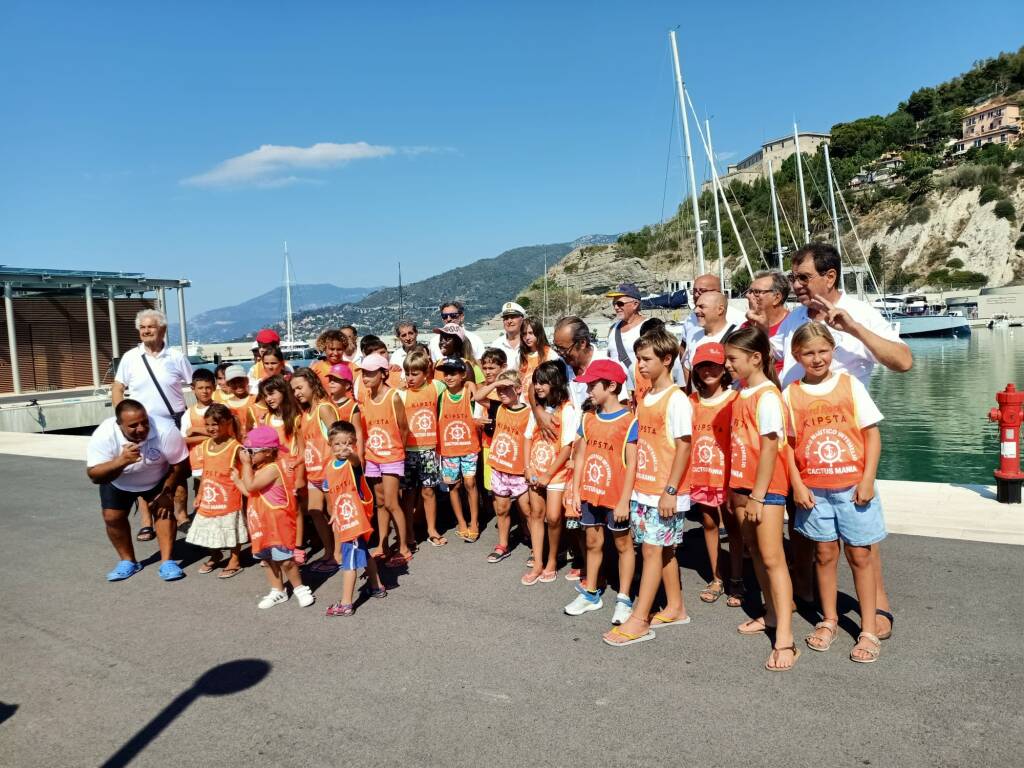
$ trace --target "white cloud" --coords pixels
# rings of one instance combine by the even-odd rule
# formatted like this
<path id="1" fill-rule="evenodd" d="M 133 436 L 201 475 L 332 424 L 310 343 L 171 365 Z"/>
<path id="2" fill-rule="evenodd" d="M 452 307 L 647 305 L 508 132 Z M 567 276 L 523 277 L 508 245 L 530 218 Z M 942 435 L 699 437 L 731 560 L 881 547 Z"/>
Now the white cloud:
<path id="1" fill-rule="evenodd" d="M 417 155 L 440 150 L 429 147 L 396 147 L 370 144 L 365 142 L 343 143 L 323 142 L 306 147 L 263 145 L 256 150 L 225 160 L 206 172 L 183 179 L 180 183 L 187 186 L 205 187 L 254 186 L 268 188 L 281 187 L 304 182 L 317 182 L 314 178 L 305 177 L 296 173 L 331 169 L 358 160 L 381 158 L 398 154 Z"/>

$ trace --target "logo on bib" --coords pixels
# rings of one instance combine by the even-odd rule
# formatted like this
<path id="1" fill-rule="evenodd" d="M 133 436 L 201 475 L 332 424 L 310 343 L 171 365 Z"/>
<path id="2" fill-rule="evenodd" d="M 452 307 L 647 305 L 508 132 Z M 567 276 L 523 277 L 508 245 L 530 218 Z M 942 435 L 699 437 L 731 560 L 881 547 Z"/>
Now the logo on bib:
<path id="1" fill-rule="evenodd" d="M 546 471 L 553 463 L 556 457 L 554 449 L 551 444 L 543 441 L 539 441 L 533 444 L 532 455 L 532 460 L 535 468 L 541 471 Z"/>
<path id="2" fill-rule="evenodd" d="M 836 464 L 856 462 L 859 458 L 857 448 L 848 435 L 840 430 L 829 428 L 819 430 L 812 435 L 807 442 L 804 454 L 811 463 L 815 458 L 819 466 L 824 465 L 831 470 Z"/>
<path id="3" fill-rule="evenodd" d="M 601 491 L 608 487 L 611 477 L 611 467 L 609 463 L 603 456 L 597 455 L 590 455 L 587 460 L 584 472 L 584 481 L 588 490 Z"/>
<path id="4" fill-rule="evenodd" d="M 343 495 L 338 498 L 335 503 L 334 508 L 337 525 L 340 529 L 344 529 L 356 524 L 358 509 L 349 495 Z"/>
<path id="5" fill-rule="evenodd" d="M 393 446 L 391 435 L 385 430 L 379 427 L 374 427 L 370 429 L 366 439 L 366 446 L 375 454 L 379 456 L 386 456 L 390 454 Z"/>
<path id="6" fill-rule="evenodd" d="M 226 507 L 227 501 L 227 492 L 223 485 L 210 479 L 205 479 L 202 484 L 202 498 L 201 505 L 209 509 L 222 509 Z"/>
<path id="7" fill-rule="evenodd" d="M 411 427 L 414 434 L 418 436 L 431 436 L 435 430 L 435 424 L 434 417 L 431 411 L 427 409 L 419 409 L 413 415 L 411 422 Z"/>
<path id="8" fill-rule="evenodd" d="M 307 442 L 305 446 L 304 455 L 304 462 L 307 467 L 320 467 L 323 463 L 323 458 L 319 450 L 314 444 Z"/>
<path id="9" fill-rule="evenodd" d="M 510 465 L 515 462 L 518 457 L 519 448 L 515 440 L 506 434 L 502 433 L 495 440 L 491 448 L 491 453 L 495 458 L 503 463 Z"/>
<path id="10" fill-rule="evenodd" d="M 711 437 L 704 435 L 697 439 L 695 450 L 696 457 L 699 463 L 705 466 L 710 465 L 716 458 L 719 452 L 716 441 Z"/>
<path id="11" fill-rule="evenodd" d="M 637 476 L 645 480 L 654 480 L 658 472 L 658 462 L 657 455 L 646 441 L 641 439 L 638 443 L 637 462 Z"/>
<path id="12" fill-rule="evenodd" d="M 467 426 L 461 421 L 456 421 L 448 424 L 445 429 L 444 436 L 445 443 L 452 446 L 457 446 L 468 445 L 470 441 L 470 432 Z"/>

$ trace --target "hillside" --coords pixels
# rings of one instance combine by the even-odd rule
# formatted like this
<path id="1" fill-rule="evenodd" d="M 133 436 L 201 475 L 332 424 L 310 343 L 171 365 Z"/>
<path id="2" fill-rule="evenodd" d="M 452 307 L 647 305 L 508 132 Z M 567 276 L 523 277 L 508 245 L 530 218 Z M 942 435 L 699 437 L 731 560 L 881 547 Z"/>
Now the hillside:
<path id="1" fill-rule="evenodd" d="M 432 328 L 439 322 L 438 309 L 442 300 L 459 300 L 466 306 L 466 324 L 472 327 L 496 314 L 504 302 L 514 298 L 533 280 L 543 274 L 545 261 L 550 265 L 555 264 L 575 249 L 585 244 L 614 242 L 617 236 L 589 235 L 572 242 L 521 247 L 403 286 L 401 309 L 398 287 L 382 288 L 355 302 L 320 308 L 296 315 L 294 319 L 295 333 L 301 337 L 314 337 L 325 328 L 350 323 L 357 326 L 361 332 L 390 333 L 395 322 L 401 317 L 412 319 L 423 329 Z"/>
<path id="2" fill-rule="evenodd" d="M 251 337 L 256 329 L 275 324 L 282 325 L 285 308 L 284 290 L 282 286 L 236 305 L 208 310 L 189 319 L 189 335 L 193 338 L 208 342 L 217 342 Z M 375 289 L 369 288 L 344 288 L 330 284 L 298 284 L 291 287 L 293 312 L 309 311 L 323 306 L 360 300 Z"/>

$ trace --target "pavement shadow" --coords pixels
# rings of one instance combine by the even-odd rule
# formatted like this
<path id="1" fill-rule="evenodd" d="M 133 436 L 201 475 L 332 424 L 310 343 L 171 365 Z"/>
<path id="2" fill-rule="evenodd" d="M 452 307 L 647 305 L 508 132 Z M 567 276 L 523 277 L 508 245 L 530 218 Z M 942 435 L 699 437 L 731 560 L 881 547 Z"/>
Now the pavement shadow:
<path id="1" fill-rule="evenodd" d="M 201 675 L 191 687 L 182 692 L 103 764 L 100 768 L 121 768 L 129 764 L 183 712 L 197 699 L 202 696 L 220 697 L 235 694 L 257 685 L 269 674 L 272 665 L 263 659 L 240 659 L 216 666 Z"/>
<path id="2" fill-rule="evenodd" d="M 0 702 L 0 724 L 11 718 L 19 708 L 19 705 Z"/>
<path id="3" fill-rule="evenodd" d="M 992 500 L 996 500 L 997 496 L 994 490 L 984 485 L 960 483 L 951 483 L 951 485 L 956 488 L 962 488 L 970 491 L 982 498 Z"/>

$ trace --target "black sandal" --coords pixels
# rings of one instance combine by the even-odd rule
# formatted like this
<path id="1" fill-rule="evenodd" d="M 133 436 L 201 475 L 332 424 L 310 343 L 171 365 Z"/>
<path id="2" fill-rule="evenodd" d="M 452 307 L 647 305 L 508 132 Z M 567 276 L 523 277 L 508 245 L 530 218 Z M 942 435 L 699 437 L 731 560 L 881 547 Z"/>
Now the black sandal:
<path id="1" fill-rule="evenodd" d="M 143 526 L 138 532 L 136 536 L 137 541 L 144 542 L 152 541 L 156 536 L 154 528 L 150 526 Z"/>

